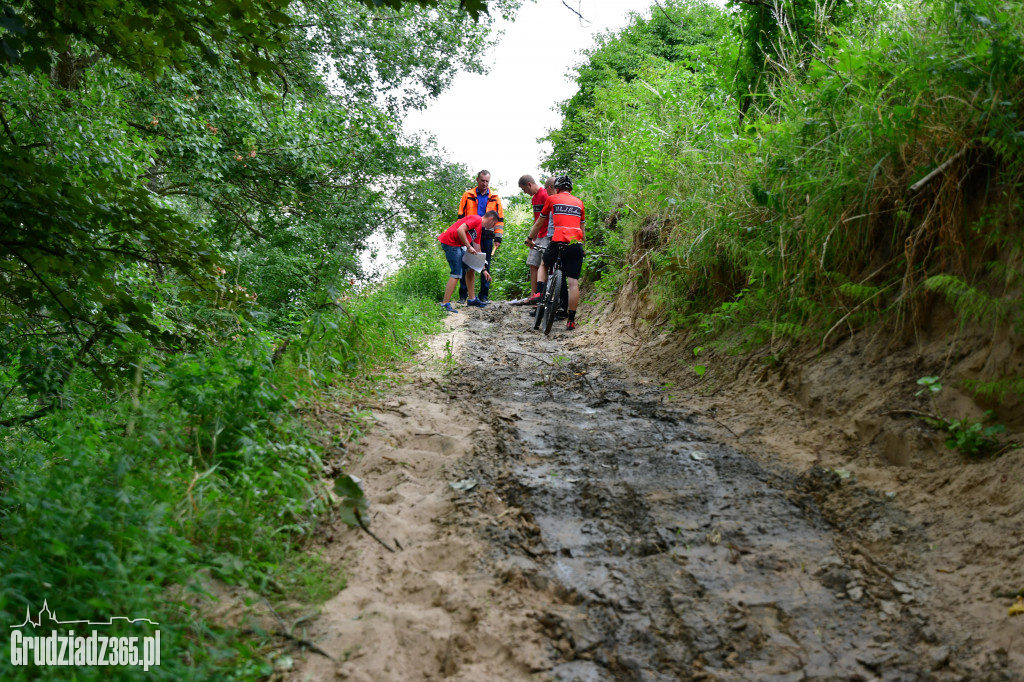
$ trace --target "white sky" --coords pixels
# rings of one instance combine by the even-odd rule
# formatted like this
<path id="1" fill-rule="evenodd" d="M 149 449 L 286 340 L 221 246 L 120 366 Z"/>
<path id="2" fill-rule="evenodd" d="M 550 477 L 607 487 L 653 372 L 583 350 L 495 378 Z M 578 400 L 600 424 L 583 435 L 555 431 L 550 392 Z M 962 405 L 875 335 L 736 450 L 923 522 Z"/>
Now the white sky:
<path id="1" fill-rule="evenodd" d="M 526 0 L 513 24 L 499 19 L 495 28 L 504 30 L 503 37 L 481 58 L 491 71 L 486 75 L 460 73 L 449 88 L 424 111 L 410 113 L 403 128 L 410 133 L 419 130 L 433 134 L 449 160 L 467 165 L 472 174 L 482 169 L 492 171 L 491 184 L 504 196 L 518 193 L 517 179 L 526 172 L 538 178 L 541 159 L 549 150 L 549 144 L 536 142 L 562 121 L 554 106 L 576 93 L 576 83 L 567 78 L 567 72 L 583 58 L 577 52 L 593 44 L 594 35 L 603 31 L 621 29 L 629 23 L 631 11 L 648 16 L 654 0 L 566 0 L 591 23 L 583 22 L 559 0 Z"/>

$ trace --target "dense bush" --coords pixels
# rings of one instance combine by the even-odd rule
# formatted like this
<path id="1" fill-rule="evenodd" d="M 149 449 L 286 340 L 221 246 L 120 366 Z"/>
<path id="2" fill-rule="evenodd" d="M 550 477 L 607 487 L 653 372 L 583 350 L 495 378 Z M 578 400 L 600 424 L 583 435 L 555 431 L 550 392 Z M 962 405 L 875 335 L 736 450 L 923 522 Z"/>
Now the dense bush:
<path id="1" fill-rule="evenodd" d="M 428 142 L 405 136 L 394 121 L 441 92 L 460 68 L 480 70 L 473 57 L 486 41 L 491 18 L 431 9 L 437 2 L 334 0 L 294 5 L 274 0 L 207 4 L 104 2 L 6 3 L 0 23 L 0 467 L 0 625 L 16 624 L 45 600 L 64 618 L 145 617 L 161 622 L 164 662 L 148 674 L 168 679 L 251 679 L 271 672 L 237 633 L 218 631 L 185 606 L 180 588 L 202 572 L 275 598 L 292 589 L 321 594 L 323 562 L 296 558 L 327 506 L 321 456 L 358 432 L 359 411 L 349 405 L 388 367 L 408 356 L 441 318 L 427 265 L 417 260 L 390 285 L 357 292 L 347 283 L 362 277 L 361 257 L 375 236 L 438 230 L 441 202 L 464 188 L 466 170 L 440 159 Z M 0 677 L 67 677 L 68 670 L 12 669 L 3 656 Z M 70 673 L 80 679 L 138 676 L 131 668 L 91 668 Z M 336 424 L 317 424 L 312 404 L 345 402 Z M 493 0 L 492 9 L 513 13 L 517 0 Z M 462 4 L 475 15 L 481 2 Z"/>
<path id="2" fill-rule="evenodd" d="M 976 310 L 994 296 L 1019 296 L 1021 242 L 1019 224 L 1024 139 L 1019 131 L 1024 102 L 1021 43 L 1024 22 L 1019 5 L 994 2 L 825 3 L 779 0 L 772 9 L 763 3 L 739 3 L 731 14 L 699 2 L 673 2 L 601 43 L 578 70 L 582 93 L 564 105 L 565 124 L 552 134 L 551 166 L 577 164 L 581 196 L 594 213 L 587 275 L 605 289 L 637 291 L 658 303 L 657 310 L 675 326 L 709 334 L 739 349 L 769 342 L 777 351 L 796 338 L 827 340 L 881 319 L 898 324 L 912 324 L 922 312 L 923 286 L 974 301 Z M 955 278 L 962 287 L 942 286 L 938 275 Z M 582 123 L 590 132 L 582 141 L 576 135 Z"/>
<path id="3" fill-rule="evenodd" d="M 326 509 L 328 497 L 320 478 L 322 448 L 352 434 L 335 433 L 326 442 L 313 423 L 298 417 L 303 406 L 330 394 L 336 386 L 360 382 L 412 354 L 423 334 L 436 329 L 442 314 L 427 296 L 416 296 L 422 271 L 415 266 L 396 275 L 393 284 L 363 293 L 348 292 L 337 304 L 304 322 L 301 333 L 282 351 L 282 341 L 251 327 L 200 353 L 148 359 L 137 368 L 135 386 L 114 401 L 86 374 L 81 375 L 76 405 L 30 425 L 7 431 L 1 441 L 3 536 L 0 552 L 0 625 L 21 623 L 26 603 L 39 608 L 44 597 L 64 615 L 148 617 L 161 623 L 164 663 L 152 674 L 167 679 L 227 677 L 222 665 L 237 666 L 240 679 L 251 675 L 245 645 L 189 620 L 171 590 L 205 567 L 219 578 L 267 591 L 271 586 L 299 581 L 304 564 L 291 561 Z M 224 661 L 209 655 L 208 648 L 226 648 Z M 132 677 L 138 671 L 111 669 L 103 673 Z"/>

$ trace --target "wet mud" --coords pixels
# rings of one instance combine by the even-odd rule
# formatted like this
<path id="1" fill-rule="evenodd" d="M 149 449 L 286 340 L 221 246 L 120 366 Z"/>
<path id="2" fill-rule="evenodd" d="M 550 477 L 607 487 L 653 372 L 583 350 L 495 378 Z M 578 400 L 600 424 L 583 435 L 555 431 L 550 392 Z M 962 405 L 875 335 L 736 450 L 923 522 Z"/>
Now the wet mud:
<path id="1" fill-rule="evenodd" d="M 575 350 L 572 333 L 559 329 L 547 337 L 535 331 L 524 310 L 499 304 L 472 314 L 449 389 L 468 411 L 495 425 L 464 463 L 465 470 L 500 498 L 507 511 L 484 528 L 496 566 L 506 580 L 544 594 L 547 599 L 535 617 L 549 640 L 555 680 L 1017 680 L 997 658 L 969 668 L 970 633 L 938 632 L 928 619 L 932 591 L 917 569 L 929 541 L 885 496 L 858 488 L 835 472 L 815 468 L 800 475 L 774 469 L 716 441 L 717 425 L 700 415 L 667 404 L 665 388 Z M 866 536 L 899 543 L 908 561 L 896 565 L 880 560 L 852 529 L 872 531 Z"/>

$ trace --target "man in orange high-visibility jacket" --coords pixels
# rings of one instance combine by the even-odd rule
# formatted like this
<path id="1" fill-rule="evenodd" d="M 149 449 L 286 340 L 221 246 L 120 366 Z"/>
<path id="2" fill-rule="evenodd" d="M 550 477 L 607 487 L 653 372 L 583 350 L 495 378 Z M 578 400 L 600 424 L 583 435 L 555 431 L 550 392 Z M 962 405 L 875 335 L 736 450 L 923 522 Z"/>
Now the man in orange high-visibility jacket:
<path id="1" fill-rule="evenodd" d="M 504 220 L 504 214 L 500 196 L 491 190 L 489 185 L 491 176 L 488 170 L 481 170 L 477 175 L 477 186 L 469 189 L 462 195 L 459 205 L 459 219 L 472 215 L 483 216 L 489 211 L 497 212 L 498 218 L 492 229 L 485 228 L 480 240 L 481 244 L 481 252 L 486 255 L 485 270 L 489 273 L 489 267 L 493 256 L 497 251 L 502 241 Z M 481 283 L 479 301 L 488 302 L 490 283 L 486 278 Z M 467 295 L 467 285 L 465 278 L 460 282 L 459 293 L 459 302 L 463 302 Z"/>
<path id="2" fill-rule="evenodd" d="M 542 267 L 538 273 L 538 291 L 542 288 L 542 282 L 546 282 L 547 270 L 551 268 L 560 254 L 563 272 L 568 283 L 569 294 L 567 330 L 576 329 L 575 315 L 579 300 L 579 282 L 584 257 L 583 244 L 585 237 L 585 214 L 583 202 L 571 194 L 573 185 L 570 176 L 563 175 L 556 178 L 554 182 L 556 194 L 549 196 L 529 235 L 529 239 L 534 239 L 550 220 L 553 227 L 552 241 L 544 253 Z"/>

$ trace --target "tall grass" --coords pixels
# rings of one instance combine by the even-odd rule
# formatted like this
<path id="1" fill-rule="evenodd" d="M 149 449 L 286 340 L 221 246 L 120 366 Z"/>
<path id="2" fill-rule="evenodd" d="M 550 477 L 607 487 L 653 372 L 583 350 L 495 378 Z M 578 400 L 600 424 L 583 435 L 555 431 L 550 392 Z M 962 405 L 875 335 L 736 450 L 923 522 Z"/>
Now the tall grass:
<path id="1" fill-rule="evenodd" d="M 322 455 L 357 432 L 343 422 L 323 424 L 303 415 L 338 389 L 372 388 L 383 369 L 410 356 L 424 334 L 438 328 L 442 314 L 429 299 L 428 271 L 415 263 L 388 284 L 368 292 L 340 291 L 287 342 L 249 321 L 240 321 L 238 334 L 199 351 L 162 360 L 140 358 L 133 389 L 116 395 L 85 376 L 75 377 L 78 402 L 39 422 L 0 432 L 0 509 L 4 527 L 0 543 L 0 628 L 23 621 L 26 605 L 37 611 L 45 599 L 63 619 L 147 618 L 161 623 L 162 664 L 147 674 L 155 679 L 255 679 L 273 671 L 246 638 L 189 610 L 183 587 L 201 571 L 275 599 L 294 595 L 293 588 L 323 569 L 317 562 L 296 560 L 330 503 L 322 473 Z M 11 668 L 7 656 L 0 657 L 2 679 L 67 679 L 69 668 Z M 76 679 L 136 679 L 138 668 L 75 668 Z"/>
<path id="2" fill-rule="evenodd" d="M 741 348 L 811 336 L 834 338 L 882 318 L 906 326 L 920 320 L 925 300 L 922 285 L 938 274 L 950 275 L 972 286 L 986 287 L 986 273 L 1000 267 L 1019 282 L 1021 238 L 1019 225 L 1024 137 L 1019 130 L 1024 111 L 1022 40 L 1024 21 L 1020 3 L 977 2 L 929 2 L 913 6 L 875 3 L 859 11 L 840 29 L 821 21 L 812 36 L 782 25 L 758 94 L 744 116 L 740 116 L 731 81 L 737 51 L 731 35 L 713 49 L 714 57 L 697 70 L 687 61 L 652 60 L 636 79 L 609 83 L 595 95 L 597 120 L 587 156 L 601 159 L 579 183 L 584 200 L 601 215 L 593 234 L 588 270 L 609 291 L 629 286 L 651 298 L 672 325 L 730 338 L 729 344 Z"/>

